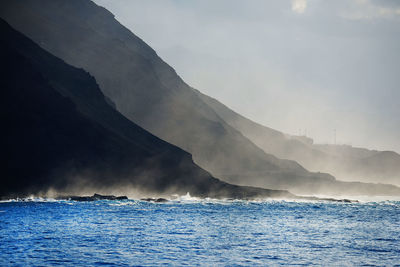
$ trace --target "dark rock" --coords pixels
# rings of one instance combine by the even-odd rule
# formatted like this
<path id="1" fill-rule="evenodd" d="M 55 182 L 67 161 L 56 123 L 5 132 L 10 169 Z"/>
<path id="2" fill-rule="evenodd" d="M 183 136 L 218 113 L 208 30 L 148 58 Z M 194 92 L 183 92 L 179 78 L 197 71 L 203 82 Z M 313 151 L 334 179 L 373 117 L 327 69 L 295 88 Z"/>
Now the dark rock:
<path id="1" fill-rule="evenodd" d="M 82 201 L 88 201 L 107 200 L 125 200 L 129 199 L 125 196 L 121 196 L 107 195 L 94 194 L 93 196 L 66 196 L 58 197 L 57 199 L 63 200 Z"/>
<path id="2" fill-rule="evenodd" d="M 97 200 L 124 200 L 129 199 L 125 196 L 121 196 L 107 195 L 94 194 L 93 197 L 94 198 Z"/>
<path id="3" fill-rule="evenodd" d="M 88 196 L 72 196 L 65 198 L 66 200 L 79 201 L 92 201 L 96 200 L 92 197 Z"/>
<path id="4" fill-rule="evenodd" d="M 154 202 L 159 203 L 168 202 L 168 200 L 164 198 L 143 198 L 140 200 L 150 202 Z"/>
<path id="5" fill-rule="evenodd" d="M 344 199 L 326 198 L 312 197 L 313 196 L 308 197 L 304 197 L 298 196 L 297 199 L 307 200 L 316 201 L 322 201 L 335 202 L 352 203 L 357 203 L 360 201 L 356 200 Z"/>

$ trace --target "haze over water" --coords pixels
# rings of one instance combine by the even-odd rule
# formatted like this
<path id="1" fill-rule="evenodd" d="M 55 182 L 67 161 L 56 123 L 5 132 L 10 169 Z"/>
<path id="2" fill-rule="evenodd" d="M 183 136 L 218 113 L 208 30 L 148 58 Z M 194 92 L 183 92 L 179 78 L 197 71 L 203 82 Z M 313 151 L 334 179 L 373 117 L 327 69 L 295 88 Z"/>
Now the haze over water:
<path id="1" fill-rule="evenodd" d="M 400 264 L 400 230 L 398 226 L 398 219 L 400 215 L 400 201 L 391 201 L 350 203 L 267 201 L 263 202 L 199 200 L 184 197 L 167 203 L 157 204 L 134 200 L 81 202 L 67 201 L 46 201 L 38 199 L 31 201 L 13 201 L 0 203 L 0 265 L 5 266 L 25 265 L 30 266 L 39 264 L 45 266 L 61 265 L 66 266 L 111 265 L 129 266 L 134 265 L 153 265 L 155 261 L 160 265 L 281 265 L 285 264 L 306 265 L 393 265 Z"/>

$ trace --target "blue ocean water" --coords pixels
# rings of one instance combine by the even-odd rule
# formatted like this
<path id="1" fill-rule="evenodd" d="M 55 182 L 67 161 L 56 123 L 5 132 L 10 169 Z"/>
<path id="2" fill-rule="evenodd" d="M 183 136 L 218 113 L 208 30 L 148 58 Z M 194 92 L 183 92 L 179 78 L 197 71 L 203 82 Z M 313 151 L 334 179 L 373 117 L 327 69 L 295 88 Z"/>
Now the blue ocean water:
<path id="1" fill-rule="evenodd" d="M 178 200 L 165 203 L 150 203 L 136 200 L 83 202 L 65 201 L 38 200 L 30 201 L 13 201 L 0 203 L 0 266 L 53 266 L 57 265 L 70 266 L 116 265 L 121 266 L 144 265 L 243 265 L 247 266 L 262 265 L 322 265 L 326 266 L 339 265 L 393 265 L 400 264 L 400 202 L 376 202 L 354 203 L 267 201 L 263 202 L 194 200 Z"/>

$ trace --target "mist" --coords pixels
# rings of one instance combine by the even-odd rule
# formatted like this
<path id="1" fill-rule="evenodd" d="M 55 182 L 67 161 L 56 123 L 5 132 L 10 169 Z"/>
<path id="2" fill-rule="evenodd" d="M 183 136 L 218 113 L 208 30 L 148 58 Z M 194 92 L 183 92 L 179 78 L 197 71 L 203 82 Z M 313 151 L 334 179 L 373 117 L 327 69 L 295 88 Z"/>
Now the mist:
<path id="1" fill-rule="evenodd" d="M 400 54 L 397 49 L 400 45 L 400 3 L 393 1 L 266 1 L 190 1 L 155 1 L 95 0 L 96 3 L 109 9 L 123 25 L 127 27 L 153 47 L 162 58 L 169 63 L 186 82 L 206 94 L 216 98 L 234 110 L 259 123 L 290 134 L 311 136 L 316 143 L 334 143 L 365 147 L 372 149 L 400 151 L 400 111 L 398 107 L 400 74 Z"/>
<path id="2" fill-rule="evenodd" d="M 265 127 L 241 116 L 209 96 L 204 95 L 182 80 L 168 63 L 159 58 L 150 46 L 114 19 L 113 14 L 89 1 L 75 1 L 70 3 L 68 11 L 63 11 L 63 0 L 43 3 L 58 16 L 47 13 L 32 0 L 24 3 L 10 1 L 3 4 L 0 14 L 12 26 L 30 38 L 49 54 L 26 40 L 24 44 L 34 51 L 29 52 L 17 41 L 19 53 L 32 53 L 42 75 L 50 81 L 51 87 L 46 89 L 54 93 L 54 100 L 61 101 L 65 96 L 75 103 L 77 108 L 65 107 L 68 120 L 61 120 L 56 130 L 63 133 L 68 142 L 53 141 L 64 151 L 62 144 L 74 141 L 78 148 L 68 147 L 73 152 L 78 150 L 86 153 L 74 153 L 71 161 L 68 153 L 58 155 L 61 163 L 66 162 L 60 155 L 73 163 L 83 161 L 77 172 L 88 169 L 98 170 L 99 174 L 86 179 L 99 181 L 99 185 L 77 186 L 72 187 L 103 192 L 102 185 L 124 187 L 128 180 L 145 192 L 189 194 L 195 196 L 248 198 L 261 195 L 269 197 L 284 190 L 300 195 L 324 194 L 400 195 L 400 188 L 394 186 L 357 183 L 347 183 L 337 180 L 397 184 L 388 179 L 397 179 L 400 170 L 393 168 L 394 172 L 386 174 L 377 168 L 372 171 L 385 178 L 375 177 L 365 181 L 359 171 L 372 172 L 363 166 L 383 165 L 379 162 L 389 163 L 384 167 L 400 166 L 400 156 L 394 153 L 379 155 L 371 159 L 372 164 L 365 162 L 354 164 L 358 177 L 337 177 L 329 166 L 342 166 L 343 158 L 341 153 L 332 161 L 331 152 L 325 153 L 303 137 L 293 136 Z M 274 98 L 265 100 L 255 89 L 246 95 L 258 94 L 257 101 L 271 102 L 263 108 L 282 110 L 276 117 L 283 121 L 291 121 L 285 112 L 301 104 L 310 106 L 310 117 L 302 116 L 300 109 L 294 116 L 304 120 L 313 119 L 316 99 L 299 90 L 291 89 L 294 96 L 280 89 L 276 89 Z M 261 61 L 255 57 L 248 57 L 248 67 L 242 63 L 244 56 L 251 50 L 228 51 L 221 52 L 221 57 L 233 55 L 235 59 L 229 66 L 237 67 L 238 71 L 235 79 L 228 80 L 244 88 L 257 88 L 253 85 L 263 82 L 263 72 L 259 70 L 247 78 L 241 71 L 254 68 L 250 63 Z M 304 15 L 310 6 L 307 2 L 302 1 L 290 7 L 289 12 Z M 300 81 L 287 79 L 271 67 L 271 73 L 289 84 L 301 85 Z M 81 121 L 88 135 L 78 135 L 72 129 L 77 128 L 75 121 Z M 248 103 L 245 95 L 242 105 L 251 111 L 257 104 Z M 21 102 L 28 104 L 25 97 L 16 95 Z M 43 120 L 44 125 L 50 124 L 54 129 L 54 123 Z M 53 72 L 54 66 L 58 67 L 63 72 Z M 306 134 L 307 128 L 299 131 L 299 135 Z M 227 93 L 228 98 L 241 95 Z M 77 36 L 82 37 L 79 42 L 73 42 Z M 60 110 L 59 104 L 49 107 Z M 43 142 L 47 147 L 49 143 L 47 137 Z M 36 112 L 53 114 L 40 109 Z M 26 82 L 24 86 L 31 86 L 33 82 Z M 40 144 L 33 138 L 33 145 Z M 282 66 L 276 58 L 276 66 Z M 143 170 L 144 174 L 137 174 L 138 170 Z M 46 21 L 51 21 L 51 29 Z M 92 136 L 99 136 L 95 141 Z"/>

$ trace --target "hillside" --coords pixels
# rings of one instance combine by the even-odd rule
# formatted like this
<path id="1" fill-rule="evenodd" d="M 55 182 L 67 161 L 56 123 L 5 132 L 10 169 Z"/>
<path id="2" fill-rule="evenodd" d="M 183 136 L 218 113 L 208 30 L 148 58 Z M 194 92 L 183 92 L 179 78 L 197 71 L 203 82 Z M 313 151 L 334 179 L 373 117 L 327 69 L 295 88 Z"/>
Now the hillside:
<path id="1" fill-rule="evenodd" d="M 0 82 L 2 93 L 0 109 L 2 125 L 1 137 L 2 157 L 0 198 L 19 197 L 34 194 L 45 194 L 49 191 L 76 194 L 92 192 L 122 192 L 128 194 L 156 195 L 185 194 L 189 192 L 195 196 L 249 198 L 254 197 L 293 196 L 287 192 L 235 186 L 219 181 L 193 163 L 190 154 L 153 136 L 124 117 L 109 104 L 96 83 L 95 79 L 86 72 L 68 65 L 44 50 L 0 20 Z"/>
<path id="2" fill-rule="evenodd" d="M 259 124 L 248 119 L 233 111 L 218 101 L 195 90 L 195 91 L 202 99 L 206 103 L 222 118 L 230 125 L 266 152 L 277 156 L 278 157 L 297 161 L 303 166 L 309 170 L 330 173 L 340 180 L 347 181 L 352 181 L 369 182 L 391 184 L 400 186 L 400 155 L 392 151 L 381 151 L 371 150 L 344 145 L 315 144 L 311 138 L 307 138 L 303 136 L 291 136 Z"/>
<path id="3" fill-rule="evenodd" d="M 194 162 L 215 176 L 231 183 L 262 186 L 267 188 L 286 189 L 305 194 L 328 193 L 333 186 L 325 186 L 335 182 L 334 178 L 328 174 L 314 173 L 308 171 L 295 161 L 280 159 L 285 158 L 274 151 L 268 151 L 235 127 L 205 101 L 175 73 L 173 69 L 158 57 L 154 50 L 118 22 L 110 12 L 88 0 L 40 0 L 6 1 L 1 2 L 0 15 L 14 27 L 28 36 L 48 51 L 72 65 L 84 69 L 94 76 L 104 94 L 115 104 L 116 109 L 129 119 L 158 137 L 183 149 L 193 155 Z M 359 193 L 358 186 L 350 187 L 355 193 Z M 340 187 L 334 192 L 341 193 Z M 321 154 L 320 150 L 311 152 Z M 274 143 L 273 138 L 267 142 Z M 313 184 L 313 187 L 303 185 Z"/>

